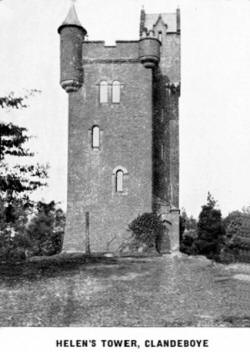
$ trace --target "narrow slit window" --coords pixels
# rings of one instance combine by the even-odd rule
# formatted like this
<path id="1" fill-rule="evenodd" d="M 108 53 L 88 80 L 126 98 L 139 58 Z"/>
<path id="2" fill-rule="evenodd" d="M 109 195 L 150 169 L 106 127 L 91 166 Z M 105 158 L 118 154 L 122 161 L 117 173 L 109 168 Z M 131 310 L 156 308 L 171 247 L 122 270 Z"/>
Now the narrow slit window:
<path id="1" fill-rule="evenodd" d="M 108 83 L 105 81 L 101 81 L 100 84 L 100 103 L 108 103 Z"/>
<path id="2" fill-rule="evenodd" d="M 92 129 L 92 148 L 99 148 L 100 146 L 100 130 L 98 126 L 94 126 Z"/>
<path id="3" fill-rule="evenodd" d="M 161 160 L 164 160 L 165 156 L 164 144 L 161 144 Z"/>
<path id="4" fill-rule="evenodd" d="M 158 34 L 158 38 L 161 42 L 162 40 L 162 31 L 159 31 Z"/>
<path id="5" fill-rule="evenodd" d="M 116 192 L 123 192 L 123 177 L 124 175 L 122 170 L 118 170 L 116 173 Z"/>
<path id="6" fill-rule="evenodd" d="M 120 103 L 120 82 L 118 81 L 114 81 L 112 85 L 112 103 Z"/>

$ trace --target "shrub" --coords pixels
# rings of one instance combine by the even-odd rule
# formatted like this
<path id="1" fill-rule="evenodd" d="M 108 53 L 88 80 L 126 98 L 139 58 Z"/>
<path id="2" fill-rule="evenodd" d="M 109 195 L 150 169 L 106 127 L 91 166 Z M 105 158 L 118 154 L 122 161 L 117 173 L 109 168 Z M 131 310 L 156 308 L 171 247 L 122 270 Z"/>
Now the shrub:
<path id="1" fill-rule="evenodd" d="M 28 207 L 24 207 L 22 200 L 13 200 L 11 205 L 7 203 L 0 197 L 0 262 L 15 262 L 20 261 L 25 259 L 27 250 L 31 248 L 31 243 L 26 233 L 25 227 L 27 223 L 29 210 Z"/>
<path id="2" fill-rule="evenodd" d="M 65 215 L 62 210 L 57 208 L 55 202 L 48 203 L 38 202 L 36 206 L 30 204 L 28 205 L 21 200 L 13 200 L 11 205 L 7 203 L 0 197 L 0 262 L 18 262 L 26 259 L 27 256 L 38 255 L 52 255 L 61 252 L 65 223 Z M 28 217 L 32 211 L 36 213 L 28 224 Z"/>
<path id="3" fill-rule="evenodd" d="M 14 228 L 9 226 L 4 229 L 3 228 L 0 232 L 0 261 L 3 262 L 16 262 L 20 261 L 25 260 L 26 256 L 26 251 L 30 249 L 31 248 L 31 244 L 26 234 L 27 233 L 17 233 Z"/>
<path id="4" fill-rule="evenodd" d="M 229 255 L 234 259 L 231 261 L 245 261 L 241 254 L 242 250 L 249 252 L 250 250 L 250 215 L 248 211 L 234 211 L 230 213 L 224 220 L 225 228 L 225 239 L 224 243 L 223 252 L 221 258 L 224 262 L 224 252 L 228 258 Z"/>
<path id="5" fill-rule="evenodd" d="M 34 255 L 53 255 L 61 252 L 63 239 L 65 224 L 65 216 L 62 210 L 56 208 L 55 202 L 47 203 L 42 202 L 38 202 L 37 207 L 37 211 L 36 215 L 32 218 L 29 225 L 27 229 L 27 233 L 30 240 L 32 244 L 32 250 Z"/>
<path id="6" fill-rule="evenodd" d="M 145 213 L 140 215 L 129 224 L 129 229 L 132 233 L 134 240 L 140 245 L 144 245 L 148 248 L 154 249 L 157 248 L 157 242 L 160 241 L 164 231 L 164 226 L 159 216 L 153 213 Z"/>
<path id="7" fill-rule="evenodd" d="M 197 231 L 195 230 L 188 230 L 187 232 L 186 230 L 181 238 L 180 245 L 180 251 L 189 255 L 192 255 L 196 254 L 196 250 L 194 245 L 197 238 Z"/>

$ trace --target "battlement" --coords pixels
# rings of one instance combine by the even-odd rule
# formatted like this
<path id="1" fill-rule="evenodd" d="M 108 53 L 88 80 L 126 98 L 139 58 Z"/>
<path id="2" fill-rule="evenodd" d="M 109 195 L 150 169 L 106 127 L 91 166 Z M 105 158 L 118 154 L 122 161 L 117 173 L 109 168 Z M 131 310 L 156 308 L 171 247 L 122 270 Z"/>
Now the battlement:
<path id="1" fill-rule="evenodd" d="M 129 41 L 116 41 L 114 46 L 105 45 L 105 41 L 83 41 L 83 61 L 100 60 L 115 60 L 119 61 L 124 60 L 138 60 L 139 54 L 139 41 Z"/>

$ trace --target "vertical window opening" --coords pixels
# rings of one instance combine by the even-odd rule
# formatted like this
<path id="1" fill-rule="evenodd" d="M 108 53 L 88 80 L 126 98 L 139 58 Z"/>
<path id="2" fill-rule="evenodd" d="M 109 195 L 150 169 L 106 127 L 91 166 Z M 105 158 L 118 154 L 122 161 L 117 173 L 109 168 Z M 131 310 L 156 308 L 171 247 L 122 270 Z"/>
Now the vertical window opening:
<path id="1" fill-rule="evenodd" d="M 123 192 L 123 172 L 122 170 L 118 170 L 116 173 L 116 192 Z"/>
<path id="2" fill-rule="evenodd" d="M 92 148 L 99 148 L 100 146 L 100 131 L 98 126 L 94 126 L 92 129 Z"/>
<path id="3" fill-rule="evenodd" d="M 164 122 L 164 110 L 162 107 L 161 111 L 161 115 L 160 120 L 162 122 Z"/>
<path id="4" fill-rule="evenodd" d="M 112 103 L 120 103 L 120 82 L 118 81 L 114 81 L 112 85 Z"/>
<path id="5" fill-rule="evenodd" d="M 107 103 L 108 101 L 108 83 L 105 81 L 101 81 L 100 84 L 100 103 Z"/>
<path id="6" fill-rule="evenodd" d="M 158 34 L 158 38 L 161 42 L 162 40 L 162 31 L 159 31 Z"/>
<path id="7" fill-rule="evenodd" d="M 164 160 L 165 156 L 164 149 L 164 144 L 161 144 L 161 160 Z"/>

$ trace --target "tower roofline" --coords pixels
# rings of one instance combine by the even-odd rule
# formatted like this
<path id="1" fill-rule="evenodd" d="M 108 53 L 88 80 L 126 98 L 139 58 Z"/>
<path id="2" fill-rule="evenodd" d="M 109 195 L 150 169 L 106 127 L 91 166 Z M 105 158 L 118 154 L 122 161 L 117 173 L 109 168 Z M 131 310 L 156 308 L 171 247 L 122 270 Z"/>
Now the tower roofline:
<path id="1" fill-rule="evenodd" d="M 84 32 L 84 35 L 88 34 L 87 33 L 86 29 L 84 28 L 78 18 L 74 3 L 72 2 L 68 13 L 63 23 L 59 26 L 58 31 L 59 34 L 63 28 L 66 27 L 76 27 L 80 29 Z"/>

